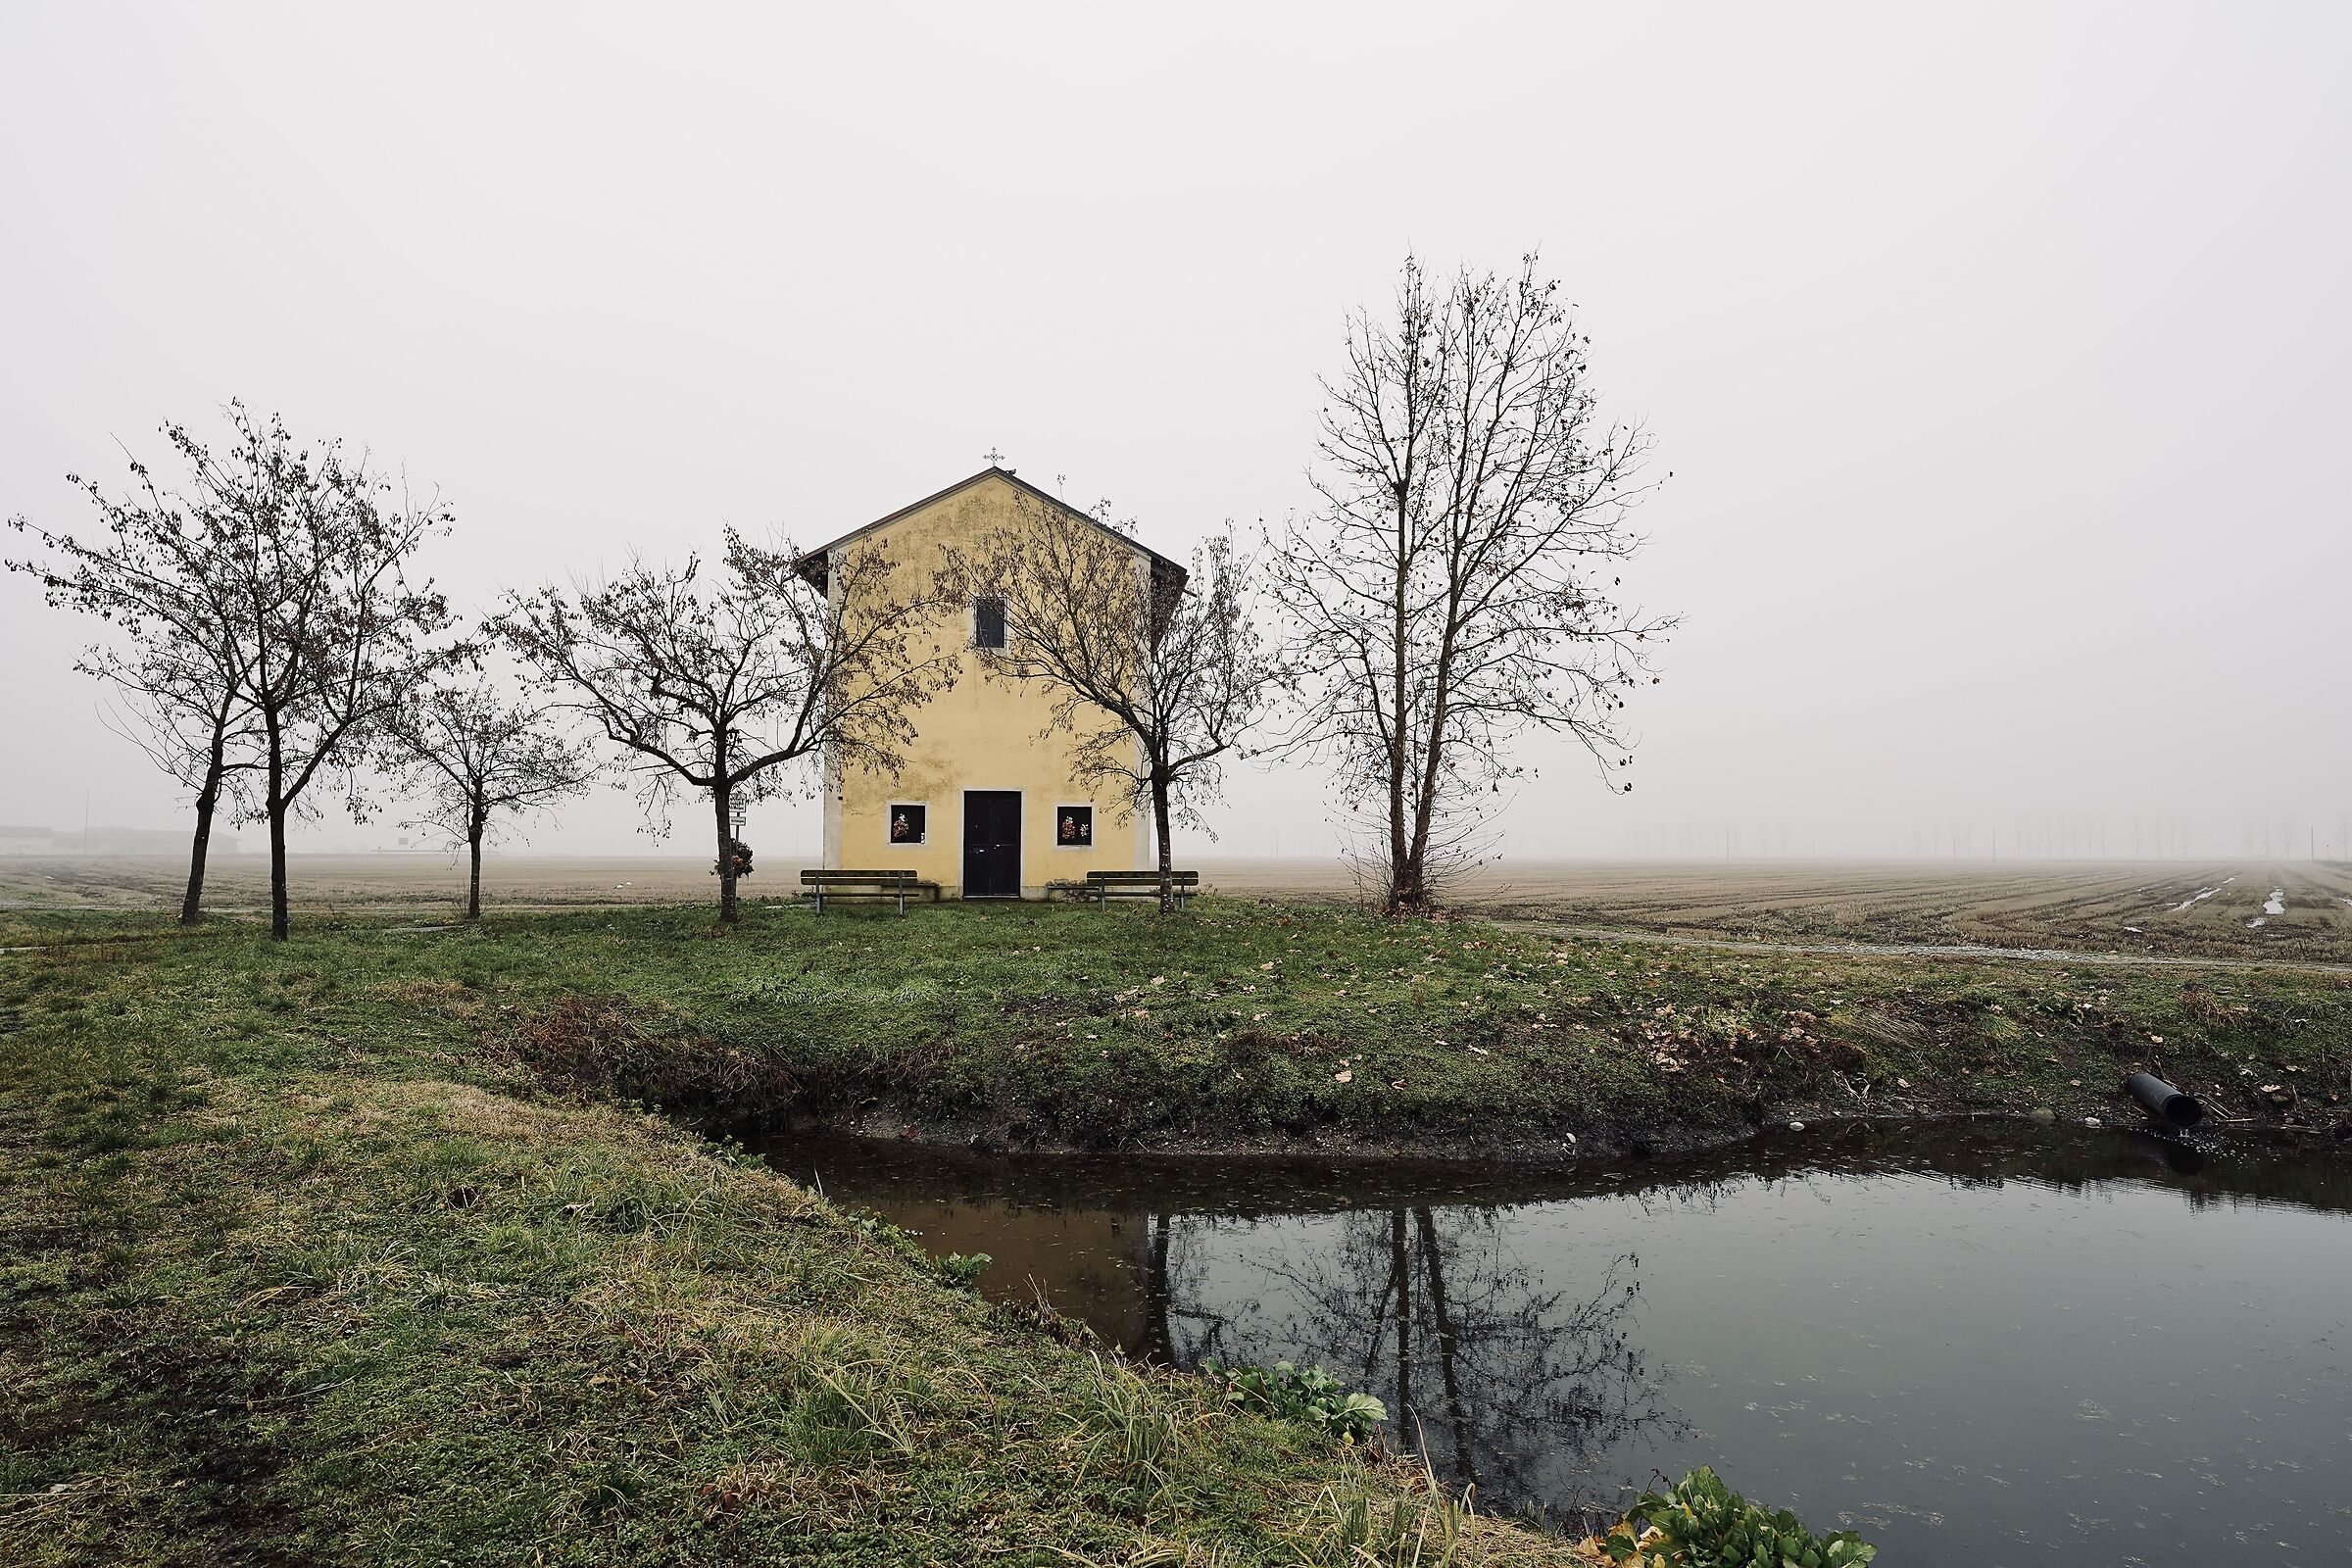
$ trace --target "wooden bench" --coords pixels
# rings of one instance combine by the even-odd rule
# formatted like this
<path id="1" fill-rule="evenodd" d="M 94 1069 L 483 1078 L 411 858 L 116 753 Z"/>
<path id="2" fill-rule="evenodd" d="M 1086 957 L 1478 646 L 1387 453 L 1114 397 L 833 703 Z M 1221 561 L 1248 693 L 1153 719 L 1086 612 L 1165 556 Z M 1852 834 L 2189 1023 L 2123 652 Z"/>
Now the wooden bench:
<path id="1" fill-rule="evenodd" d="M 941 893 L 938 884 L 917 879 L 913 871 L 905 868 L 879 869 L 802 869 L 799 880 L 812 895 L 816 912 L 821 915 L 827 901 L 895 900 L 899 913 L 904 915 L 908 893 L 937 902 Z"/>
<path id="2" fill-rule="evenodd" d="M 1162 874 L 1155 870 L 1089 871 L 1082 886 L 1073 885 L 1078 897 L 1101 904 L 1114 897 L 1158 897 Z M 1179 907 L 1188 892 L 1197 892 L 1200 876 L 1198 871 L 1178 870 L 1168 876 Z"/>

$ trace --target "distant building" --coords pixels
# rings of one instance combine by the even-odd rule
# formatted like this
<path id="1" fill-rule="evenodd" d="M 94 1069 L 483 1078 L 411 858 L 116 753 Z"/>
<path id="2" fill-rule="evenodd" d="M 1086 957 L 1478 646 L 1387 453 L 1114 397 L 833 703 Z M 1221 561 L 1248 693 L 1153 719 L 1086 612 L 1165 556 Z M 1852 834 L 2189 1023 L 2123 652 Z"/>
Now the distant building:
<path id="1" fill-rule="evenodd" d="M 1067 738 L 1049 734 L 1055 698 L 1036 685 L 989 679 L 968 662 L 962 678 L 910 714 L 916 734 L 906 750 L 907 765 L 897 780 L 854 769 L 827 771 L 822 864 L 832 869 L 910 868 L 950 898 L 1042 898 L 1052 882 L 1081 880 L 1089 870 L 1138 869 L 1153 863 L 1148 816 L 1077 780 Z M 1104 526 L 1001 467 L 992 467 L 809 552 L 801 570 L 818 587 L 827 587 L 830 565 L 844 548 L 875 538 L 887 540 L 896 571 L 928 576 L 951 547 L 973 547 L 995 530 L 1019 526 L 1042 506 L 1100 528 Z M 978 600 L 959 609 L 948 632 L 980 660 L 1005 645 L 1002 608 Z M 1107 527 L 1102 529 L 1130 550 L 1137 571 L 1148 574 L 1153 615 L 1185 588 L 1186 568 Z"/>

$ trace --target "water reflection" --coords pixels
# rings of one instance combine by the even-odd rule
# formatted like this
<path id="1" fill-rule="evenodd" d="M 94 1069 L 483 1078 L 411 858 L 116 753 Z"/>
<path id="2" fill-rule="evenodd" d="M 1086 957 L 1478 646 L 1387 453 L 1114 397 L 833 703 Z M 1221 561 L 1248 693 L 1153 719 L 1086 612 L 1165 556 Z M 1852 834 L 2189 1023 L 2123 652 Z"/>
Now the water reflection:
<path id="1" fill-rule="evenodd" d="M 1895 1127 L 1778 1135 L 1711 1154 L 1547 1171 L 1406 1162 L 994 1155 L 855 1141 L 778 1138 L 765 1146 L 776 1166 L 920 1231 L 934 1250 L 994 1254 L 981 1288 L 1002 1298 L 1040 1293 L 1131 1352 L 1188 1367 L 1205 1360 L 1316 1363 L 1389 1403 L 1398 1436 L 1494 1504 L 1566 1514 L 1617 1503 L 1657 1474 L 1714 1461 L 1752 1494 L 1873 1533 L 1890 1562 L 2031 1563 L 2087 1547 L 2093 1560 L 2189 1564 L 2256 1540 L 2315 1550 L 2352 1537 L 2352 1162 L 2335 1157 L 2071 1129 Z"/>
<path id="2" fill-rule="evenodd" d="M 1257 1234 L 1242 1243 L 1235 1221 L 1209 1216 L 1153 1216 L 1142 1286 L 1148 1313 L 1140 1351 L 1188 1368 L 1208 1360 L 1263 1364 L 1282 1358 L 1319 1366 L 1385 1399 L 1399 1427 L 1445 1475 L 1515 1497 L 1545 1496 L 1561 1507 L 1578 1497 L 1582 1471 L 1596 1457 L 1624 1446 L 1643 1426 L 1681 1427 L 1631 1333 L 1640 1293 L 1638 1256 L 1626 1252 L 1572 1286 L 1555 1286 L 1515 1252 L 1501 1210 L 1492 1205 L 1436 1206 L 1424 1203 L 1293 1220 L 1245 1222 Z M 1211 1268 L 1219 1257 L 1239 1258 L 1241 1267 Z"/>

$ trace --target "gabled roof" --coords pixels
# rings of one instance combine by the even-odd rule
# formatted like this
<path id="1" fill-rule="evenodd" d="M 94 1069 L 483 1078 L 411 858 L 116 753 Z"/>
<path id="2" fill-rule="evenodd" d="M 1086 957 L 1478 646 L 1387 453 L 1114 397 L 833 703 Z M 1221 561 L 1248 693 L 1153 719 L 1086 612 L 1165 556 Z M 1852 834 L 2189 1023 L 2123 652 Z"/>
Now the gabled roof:
<path id="1" fill-rule="evenodd" d="M 962 480 L 805 553 L 796 568 L 803 577 L 821 589 L 826 586 L 831 553 L 936 503 L 944 501 L 993 477 L 1000 478 L 1036 501 L 1089 524 L 1144 556 L 1152 564 L 1153 621 L 1164 622 L 1165 610 L 1183 590 L 1190 573 L 1185 566 L 1020 478 L 1011 469 L 991 466 Z"/>

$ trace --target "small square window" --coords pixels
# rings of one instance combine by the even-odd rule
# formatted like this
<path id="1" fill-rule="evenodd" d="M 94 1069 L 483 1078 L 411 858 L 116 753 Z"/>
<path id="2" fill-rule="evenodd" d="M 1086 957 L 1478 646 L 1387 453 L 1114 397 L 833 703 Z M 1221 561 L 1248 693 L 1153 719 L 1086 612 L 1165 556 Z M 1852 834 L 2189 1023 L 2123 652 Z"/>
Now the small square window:
<path id="1" fill-rule="evenodd" d="M 895 803 L 889 807 L 888 841 L 892 846 L 910 846 L 925 844 L 927 829 L 927 808 L 924 804 Z"/>
<path id="2" fill-rule="evenodd" d="M 975 599 L 973 607 L 973 646 L 980 649 L 1003 650 L 1006 645 L 1004 607 L 1001 599 L 989 597 Z"/>
<path id="3" fill-rule="evenodd" d="M 1057 848 L 1091 848 L 1093 843 L 1094 809 L 1093 806 L 1064 806 L 1056 808 L 1054 842 Z"/>

